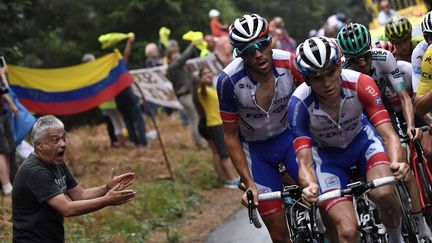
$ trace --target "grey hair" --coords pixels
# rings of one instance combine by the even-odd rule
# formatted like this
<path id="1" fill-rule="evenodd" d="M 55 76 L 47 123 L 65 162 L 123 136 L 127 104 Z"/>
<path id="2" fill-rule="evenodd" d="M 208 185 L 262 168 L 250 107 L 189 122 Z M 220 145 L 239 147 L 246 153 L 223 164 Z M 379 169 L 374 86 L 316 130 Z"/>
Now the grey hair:
<path id="1" fill-rule="evenodd" d="M 50 128 L 59 128 L 64 129 L 64 125 L 61 120 L 52 115 L 47 115 L 45 116 L 39 117 L 33 126 L 33 128 L 31 134 L 32 141 L 33 145 L 34 145 L 36 141 L 38 141 L 44 136 L 47 129 Z"/>

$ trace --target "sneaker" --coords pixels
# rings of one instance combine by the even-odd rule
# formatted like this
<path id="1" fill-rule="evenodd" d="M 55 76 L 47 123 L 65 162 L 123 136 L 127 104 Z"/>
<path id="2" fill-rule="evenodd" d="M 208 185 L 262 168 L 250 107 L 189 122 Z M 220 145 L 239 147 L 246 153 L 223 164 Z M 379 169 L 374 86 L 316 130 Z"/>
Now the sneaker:
<path id="1" fill-rule="evenodd" d="M 237 180 L 234 180 L 232 181 L 227 180 L 223 182 L 223 187 L 229 189 L 238 189 Z"/>
<path id="2" fill-rule="evenodd" d="M 11 194 L 12 192 L 12 187 L 11 183 L 9 183 L 4 185 L 3 184 L 2 189 L 3 195 L 7 196 Z"/>

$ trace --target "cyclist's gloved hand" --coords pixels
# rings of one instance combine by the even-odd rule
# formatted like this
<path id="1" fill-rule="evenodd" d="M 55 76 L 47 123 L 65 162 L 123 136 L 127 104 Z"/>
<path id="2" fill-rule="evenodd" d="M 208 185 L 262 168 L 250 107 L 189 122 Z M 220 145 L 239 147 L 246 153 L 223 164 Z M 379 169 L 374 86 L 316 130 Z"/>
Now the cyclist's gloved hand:
<path id="1" fill-rule="evenodd" d="M 409 165 L 403 162 L 394 162 L 390 164 L 390 167 L 392 171 L 394 176 L 399 180 L 402 180 L 406 179 L 409 174 L 410 170 L 410 169 Z"/>
<path id="2" fill-rule="evenodd" d="M 319 192 L 319 188 L 318 184 L 314 183 L 309 183 L 309 185 L 302 190 L 302 197 L 306 202 L 313 203 L 318 201 Z"/>

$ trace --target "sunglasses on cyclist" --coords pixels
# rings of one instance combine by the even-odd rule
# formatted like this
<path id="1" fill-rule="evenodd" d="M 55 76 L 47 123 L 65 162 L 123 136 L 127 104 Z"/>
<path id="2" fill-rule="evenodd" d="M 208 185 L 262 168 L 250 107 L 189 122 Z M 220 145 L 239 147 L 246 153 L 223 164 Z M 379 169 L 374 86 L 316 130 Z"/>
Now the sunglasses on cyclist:
<path id="1" fill-rule="evenodd" d="M 261 52 L 263 52 L 270 44 L 270 40 L 271 40 L 270 36 L 265 39 L 259 41 L 254 44 L 247 47 L 242 50 L 238 51 L 236 54 L 237 57 L 243 56 L 254 56 L 257 50 Z"/>
<path id="2" fill-rule="evenodd" d="M 348 57 L 348 59 L 349 63 L 354 64 L 354 65 L 359 64 L 363 62 L 367 62 L 371 60 L 372 54 L 370 50 L 359 56 L 353 57 Z"/>

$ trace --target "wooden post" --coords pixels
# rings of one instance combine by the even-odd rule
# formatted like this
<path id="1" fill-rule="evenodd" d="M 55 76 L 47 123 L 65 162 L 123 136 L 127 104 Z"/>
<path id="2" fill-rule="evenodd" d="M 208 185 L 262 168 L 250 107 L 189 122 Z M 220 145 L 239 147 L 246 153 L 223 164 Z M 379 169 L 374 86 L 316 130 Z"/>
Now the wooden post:
<path id="1" fill-rule="evenodd" d="M 168 158 L 161 136 L 155 117 L 151 113 L 150 117 L 156 130 L 159 142 L 162 149 L 163 154 L 165 161 L 165 163 L 169 172 L 170 177 L 165 179 L 170 179 L 174 181 L 175 181 L 175 175 L 172 170 L 171 164 Z M 134 84 L 140 92 L 142 100 L 143 100 L 143 104 L 148 111 L 152 112 L 150 107 L 147 101 L 144 96 L 144 94 L 139 86 L 139 85 L 134 82 Z"/>

